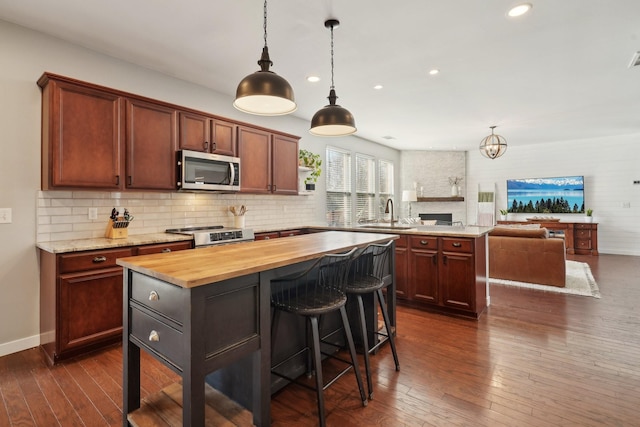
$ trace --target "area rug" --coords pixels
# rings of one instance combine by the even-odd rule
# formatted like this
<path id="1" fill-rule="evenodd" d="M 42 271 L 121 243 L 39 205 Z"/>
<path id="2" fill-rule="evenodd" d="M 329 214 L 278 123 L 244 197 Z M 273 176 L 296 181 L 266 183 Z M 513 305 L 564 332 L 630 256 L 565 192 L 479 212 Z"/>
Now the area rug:
<path id="1" fill-rule="evenodd" d="M 551 292 L 594 297 L 600 299 L 600 294 L 598 286 L 591 272 L 589 265 L 585 263 L 573 261 L 566 261 L 566 284 L 564 288 L 538 284 L 491 278 L 489 279 L 490 283 L 535 289 Z"/>

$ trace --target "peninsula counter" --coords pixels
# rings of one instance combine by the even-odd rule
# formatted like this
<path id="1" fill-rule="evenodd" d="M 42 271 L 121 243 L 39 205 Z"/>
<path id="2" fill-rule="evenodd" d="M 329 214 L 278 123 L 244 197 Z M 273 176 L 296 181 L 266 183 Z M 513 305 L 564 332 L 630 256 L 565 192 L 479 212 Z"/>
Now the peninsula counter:
<path id="1" fill-rule="evenodd" d="M 140 349 L 145 350 L 181 376 L 183 405 L 182 424 L 186 426 L 203 426 L 205 418 L 205 377 L 210 373 L 232 364 L 241 359 L 250 358 L 250 405 L 255 426 L 268 426 L 270 422 L 270 279 L 302 270 L 323 254 L 344 252 L 356 247 L 398 239 L 396 234 L 328 231 L 279 239 L 212 247 L 179 252 L 131 257 L 118 259 L 117 263 L 124 268 L 123 323 L 123 425 L 127 426 L 129 414 L 140 407 Z M 395 270 L 391 265 L 391 281 Z"/>

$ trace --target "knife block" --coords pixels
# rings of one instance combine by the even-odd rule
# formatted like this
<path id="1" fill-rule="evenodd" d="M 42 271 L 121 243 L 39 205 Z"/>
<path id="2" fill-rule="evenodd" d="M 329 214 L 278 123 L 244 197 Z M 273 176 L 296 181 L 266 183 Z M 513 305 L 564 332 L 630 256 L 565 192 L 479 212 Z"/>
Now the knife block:
<path id="1" fill-rule="evenodd" d="M 108 221 L 107 228 L 105 233 L 105 237 L 113 239 L 120 239 L 128 237 L 128 229 L 129 221 L 125 221 L 123 217 L 119 217 L 116 221 L 110 220 Z"/>

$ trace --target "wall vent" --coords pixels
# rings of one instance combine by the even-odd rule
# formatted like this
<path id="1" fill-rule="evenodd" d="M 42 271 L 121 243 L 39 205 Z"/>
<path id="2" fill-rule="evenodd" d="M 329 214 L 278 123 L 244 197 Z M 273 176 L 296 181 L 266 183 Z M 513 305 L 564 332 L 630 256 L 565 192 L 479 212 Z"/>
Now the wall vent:
<path id="1" fill-rule="evenodd" d="M 638 66 L 640 66 L 640 50 L 633 55 L 633 56 L 628 68 L 632 68 Z"/>

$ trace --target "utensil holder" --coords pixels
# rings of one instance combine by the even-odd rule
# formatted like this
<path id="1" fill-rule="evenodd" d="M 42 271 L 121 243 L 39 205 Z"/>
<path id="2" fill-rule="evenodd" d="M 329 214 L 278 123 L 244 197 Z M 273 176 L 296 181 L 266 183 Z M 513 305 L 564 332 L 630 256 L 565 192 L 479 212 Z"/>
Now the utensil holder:
<path id="1" fill-rule="evenodd" d="M 128 237 L 128 229 L 129 221 L 125 221 L 123 217 L 118 217 L 117 221 L 110 220 L 108 221 L 107 228 L 105 233 L 105 237 L 113 239 L 120 239 Z"/>
<path id="2" fill-rule="evenodd" d="M 245 226 L 245 217 L 244 215 L 240 215 L 238 216 L 234 216 L 234 227 L 237 228 L 244 228 Z"/>

